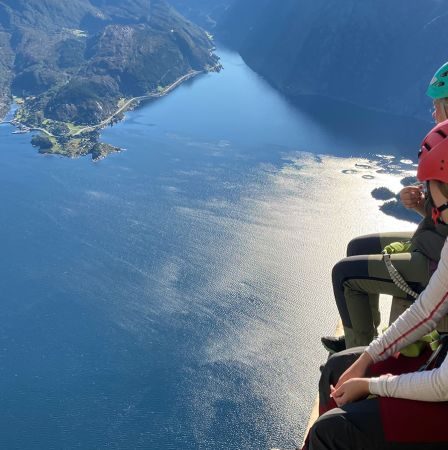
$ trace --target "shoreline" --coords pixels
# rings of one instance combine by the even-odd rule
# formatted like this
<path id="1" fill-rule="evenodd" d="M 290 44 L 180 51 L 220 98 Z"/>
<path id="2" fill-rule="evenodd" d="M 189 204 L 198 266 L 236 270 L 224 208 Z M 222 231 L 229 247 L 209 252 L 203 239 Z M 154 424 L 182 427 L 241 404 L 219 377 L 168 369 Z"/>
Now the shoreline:
<path id="1" fill-rule="evenodd" d="M 144 95 L 125 100 L 123 105 L 119 107 L 113 114 L 96 124 L 82 127 L 66 122 L 60 122 L 70 129 L 72 127 L 71 131 L 64 134 L 55 134 L 51 127 L 60 123 L 48 120 L 46 128 L 29 125 L 16 119 L 15 113 L 11 120 L 6 120 L 0 121 L 0 124 L 7 123 L 18 129 L 14 134 L 25 134 L 33 132 L 39 132 L 33 138 L 31 144 L 39 148 L 39 152 L 43 154 L 57 154 L 71 158 L 83 156 L 91 154 L 93 160 L 101 159 L 112 153 L 123 150 L 100 141 L 100 131 L 111 124 L 121 122 L 125 113 L 139 106 L 140 102 L 164 97 L 173 91 L 187 81 L 199 75 L 211 72 L 219 72 L 222 68 L 222 64 L 218 63 L 214 66 L 200 71 L 196 70 L 192 70 L 181 76 L 172 83 L 159 91 L 150 92 Z M 13 111 L 14 103 L 13 101 L 3 119 L 8 119 L 8 114 Z"/>
<path id="2" fill-rule="evenodd" d="M 7 118 L 8 114 L 11 109 L 11 105 L 10 103 L 6 103 L 0 102 L 0 124 L 7 122 L 4 120 Z"/>
<path id="3" fill-rule="evenodd" d="M 192 71 L 182 76 L 170 85 L 165 88 L 161 93 L 150 93 L 142 96 L 134 97 L 126 101 L 125 105 L 121 107 L 114 113 L 106 119 L 97 124 L 88 126 L 76 132 L 71 136 L 77 136 L 87 131 L 93 131 L 104 128 L 112 122 L 115 117 L 122 113 L 125 113 L 130 110 L 133 104 L 136 103 L 134 107 L 138 107 L 139 103 L 146 100 L 150 100 L 163 97 L 167 95 L 185 82 L 201 74 L 208 73 L 207 71 Z M 214 66 L 217 68 L 220 66 Z"/>

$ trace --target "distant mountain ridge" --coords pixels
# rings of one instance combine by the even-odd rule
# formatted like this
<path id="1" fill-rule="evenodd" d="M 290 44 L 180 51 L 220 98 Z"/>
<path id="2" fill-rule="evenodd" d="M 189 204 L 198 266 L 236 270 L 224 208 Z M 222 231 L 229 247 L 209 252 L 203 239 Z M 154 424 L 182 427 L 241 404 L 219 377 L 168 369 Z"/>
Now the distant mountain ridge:
<path id="1" fill-rule="evenodd" d="M 21 97 L 35 96 L 33 108 L 44 113 L 44 117 L 59 121 L 81 124 L 97 123 L 116 109 L 118 100 L 124 97 L 143 95 L 149 91 L 168 85 L 191 70 L 204 70 L 215 65 L 217 60 L 210 50 L 212 45 L 203 30 L 186 20 L 162 0 L 72 0 L 68 1 L 52 0 L 0 0 L 0 113 L 4 114 L 10 103 L 11 93 Z"/>
<path id="2" fill-rule="evenodd" d="M 448 2 L 444 0 L 409 1 L 405 0 L 236 0 L 218 26 L 217 36 L 238 50 L 249 65 L 290 98 L 308 94 L 327 96 L 372 108 L 429 120 L 430 100 L 424 95 L 427 85 L 435 70 L 444 62 L 448 60 L 445 33 L 448 28 Z"/>

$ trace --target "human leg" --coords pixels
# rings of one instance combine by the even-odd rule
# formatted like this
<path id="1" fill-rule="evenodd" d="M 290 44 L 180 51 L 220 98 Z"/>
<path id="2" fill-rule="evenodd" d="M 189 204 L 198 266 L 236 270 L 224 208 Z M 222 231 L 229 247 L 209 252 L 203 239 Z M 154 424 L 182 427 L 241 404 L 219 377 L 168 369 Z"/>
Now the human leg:
<path id="1" fill-rule="evenodd" d="M 446 450 L 448 446 L 448 434 L 446 430 L 446 418 L 448 414 L 448 403 L 421 402 L 391 398 L 376 398 L 353 403 L 340 408 L 335 408 L 321 416 L 311 428 L 305 449 L 312 450 Z"/>
<path id="2" fill-rule="evenodd" d="M 315 423 L 310 431 L 307 447 L 310 450 L 378 450 L 383 449 L 384 438 L 381 426 L 379 405 L 377 400 L 365 400 L 352 404 L 348 405 L 343 408 L 335 408 L 321 416 Z"/>
<path id="3" fill-rule="evenodd" d="M 385 246 L 393 242 L 410 240 L 414 232 L 390 232 L 388 233 L 379 233 L 360 236 L 355 238 L 350 241 L 347 247 L 347 257 L 363 255 L 372 255 L 381 253 Z M 374 331 L 380 325 L 379 296 L 379 292 L 367 293 L 370 310 L 370 312 L 364 312 L 364 305 L 362 305 L 363 310 L 363 314 L 366 314 L 366 321 L 373 324 Z M 332 353 L 341 351 L 348 347 L 344 336 L 337 337 L 329 336 L 323 336 L 322 342 L 326 349 Z M 333 285 L 334 291 L 339 288 Z M 353 345 L 350 342 L 349 346 Z"/>
<path id="4" fill-rule="evenodd" d="M 423 402 L 383 397 L 356 402 L 338 409 L 333 400 L 329 398 L 331 384 L 335 385 L 341 375 L 359 356 L 366 348 L 361 347 L 344 351 L 330 357 L 322 370 L 319 385 L 319 407 L 320 417 L 311 429 L 303 450 L 422 450 L 440 450 L 448 448 L 448 435 L 445 424 L 448 413 L 448 402 Z M 397 375 L 416 371 L 431 354 L 430 349 L 418 358 L 393 357 L 372 366 L 366 376 L 379 376 L 385 373 Z"/>
<path id="5" fill-rule="evenodd" d="M 413 232 L 390 232 L 386 233 L 379 233 L 360 236 L 355 238 L 350 241 L 347 247 L 347 257 L 352 256 L 359 255 L 380 254 L 385 247 L 393 242 L 402 241 L 407 241 L 411 239 Z"/>
<path id="6" fill-rule="evenodd" d="M 386 246 L 394 242 L 400 242 L 409 241 L 415 232 L 407 231 L 409 232 L 396 232 L 378 233 L 360 236 L 355 238 L 350 241 L 347 247 L 347 257 L 362 255 L 371 255 L 380 254 Z M 380 319 L 379 302 L 379 293 L 368 293 L 372 321 L 375 329 L 379 326 L 381 318 Z"/>
<path id="7" fill-rule="evenodd" d="M 366 347 L 356 347 L 345 350 L 331 356 L 321 370 L 321 374 L 319 382 L 319 412 L 322 414 L 329 409 L 335 406 L 334 402 L 330 398 L 330 385 L 336 385 L 337 382 L 342 374 L 349 367 L 355 362 L 364 350 Z"/>
<path id="8" fill-rule="evenodd" d="M 338 308 L 343 324 L 347 348 L 369 344 L 376 334 L 377 322 L 371 309 L 369 295 L 381 293 L 401 297 L 405 295 L 392 281 L 383 260 L 382 255 L 361 255 L 346 258 L 337 263 L 333 269 L 332 278 L 335 297 Z M 413 289 L 419 292 L 423 290 L 429 280 L 430 274 L 428 261 L 425 256 L 417 252 L 391 255 L 392 263 L 407 281 Z"/>

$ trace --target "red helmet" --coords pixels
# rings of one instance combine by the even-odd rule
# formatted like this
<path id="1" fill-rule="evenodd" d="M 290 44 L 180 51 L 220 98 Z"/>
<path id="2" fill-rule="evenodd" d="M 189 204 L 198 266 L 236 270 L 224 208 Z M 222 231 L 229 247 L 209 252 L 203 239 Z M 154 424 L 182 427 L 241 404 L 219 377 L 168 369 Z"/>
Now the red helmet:
<path id="1" fill-rule="evenodd" d="M 448 120 L 447 120 L 435 126 L 423 140 L 419 154 L 419 161 L 417 174 L 417 178 L 422 182 L 426 181 L 435 180 L 448 183 Z"/>

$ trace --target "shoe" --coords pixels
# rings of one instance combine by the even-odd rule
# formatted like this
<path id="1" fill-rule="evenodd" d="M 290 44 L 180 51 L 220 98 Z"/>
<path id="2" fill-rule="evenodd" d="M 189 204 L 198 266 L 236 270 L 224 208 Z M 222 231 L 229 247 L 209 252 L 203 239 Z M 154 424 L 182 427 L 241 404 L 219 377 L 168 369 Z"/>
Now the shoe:
<path id="1" fill-rule="evenodd" d="M 346 348 L 345 336 L 336 337 L 334 336 L 325 336 L 321 338 L 321 341 L 323 345 L 331 354 L 339 352 L 345 350 Z"/>

